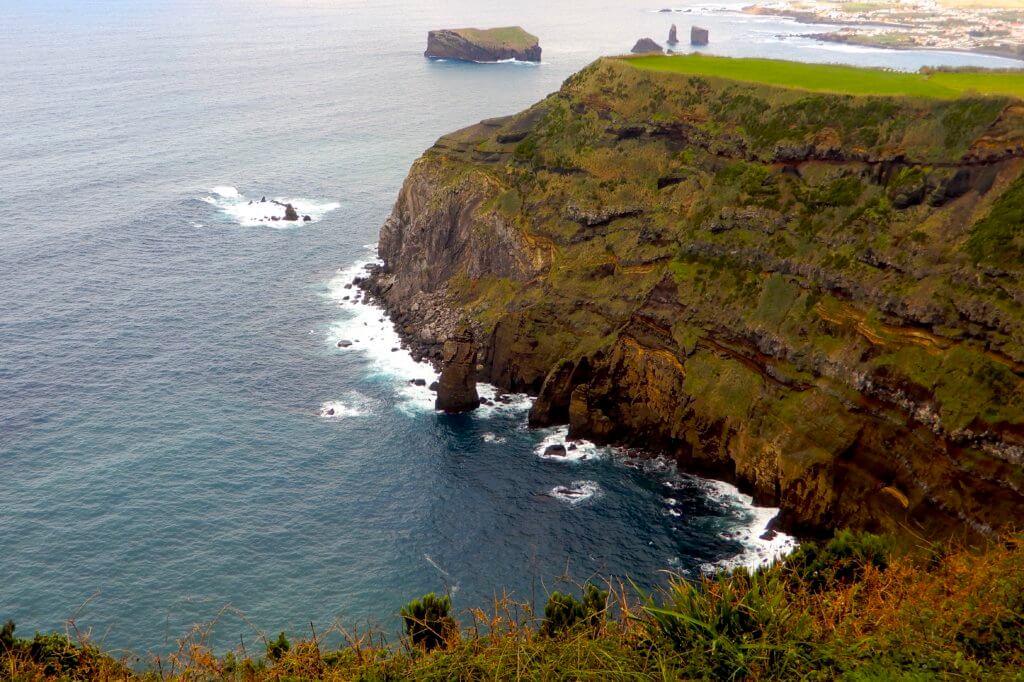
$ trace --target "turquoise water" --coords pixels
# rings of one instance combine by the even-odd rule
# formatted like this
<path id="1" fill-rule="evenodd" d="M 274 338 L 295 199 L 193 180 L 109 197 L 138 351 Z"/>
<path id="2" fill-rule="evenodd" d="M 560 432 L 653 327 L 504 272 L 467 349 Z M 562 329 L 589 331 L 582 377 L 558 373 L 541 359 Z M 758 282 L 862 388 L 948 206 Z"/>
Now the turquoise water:
<path id="1" fill-rule="evenodd" d="M 586 458 L 555 462 L 537 454 L 561 432 L 525 429 L 526 399 L 518 396 L 509 406 L 456 418 L 433 413 L 429 394 L 407 382 L 431 372 L 391 349 L 393 334 L 379 312 L 346 302 L 344 285 L 373 254 L 371 246 L 411 162 L 442 132 L 530 105 L 599 54 L 627 49 L 642 33 L 662 37 L 679 17 L 638 2 L 519 3 L 489 7 L 467 0 L 452 2 L 16 2 L 0 7 L 0 463 L 0 618 L 14 617 L 21 630 L 63 628 L 69 618 L 104 644 L 143 653 L 168 650 L 193 625 L 217 619 L 213 643 L 256 642 L 258 630 L 306 632 L 310 623 L 375 623 L 393 633 L 400 604 L 428 590 L 449 590 L 459 610 L 481 604 L 506 587 L 527 602 L 573 577 L 632 575 L 648 586 L 660 582 L 664 568 L 693 573 L 710 564 L 761 560 L 779 547 L 756 539 L 772 510 L 755 510 L 727 486 L 680 475 L 659 462 L 638 463 L 612 451 L 583 447 Z M 915 67 L 923 63 L 1001 63 L 987 58 L 850 49 L 777 36 L 802 30 L 789 22 L 703 10 L 715 51 Z M 546 62 L 540 66 L 431 63 L 420 56 L 429 27 L 521 23 L 542 38 Z M 289 227 L 262 221 L 261 197 L 292 200 L 314 220 Z M 349 350 L 335 347 L 339 337 L 358 341 Z"/>

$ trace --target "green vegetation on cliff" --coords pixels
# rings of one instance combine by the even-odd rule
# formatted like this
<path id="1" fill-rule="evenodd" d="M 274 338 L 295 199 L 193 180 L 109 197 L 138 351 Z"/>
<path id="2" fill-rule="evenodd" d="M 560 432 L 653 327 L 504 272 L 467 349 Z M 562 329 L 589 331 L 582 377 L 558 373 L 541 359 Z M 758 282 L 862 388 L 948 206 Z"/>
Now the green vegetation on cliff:
<path id="1" fill-rule="evenodd" d="M 692 54 L 677 56 L 647 56 L 622 58 L 636 68 L 697 76 L 716 77 L 747 82 L 838 94 L 919 97 L 950 99 L 968 94 L 1024 96 L 1024 72 L 966 71 L 933 71 L 911 73 L 828 64 L 816 64 L 776 60 L 747 58 L 741 59 Z"/>
<path id="2" fill-rule="evenodd" d="M 69 679 L 274 680 L 479 680 L 483 679 L 594 680 L 862 680 L 903 679 L 1020 680 L 1024 662 L 1024 547 L 1018 539 L 990 545 L 982 552 L 935 546 L 908 552 L 894 550 L 892 541 L 868 534 L 842 532 L 825 544 L 806 544 L 780 564 L 751 573 L 744 569 L 692 581 L 677 579 L 661 594 L 643 595 L 620 585 L 604 591 L 589 583 L 580 595 L 552 592 L 542 614 L 534 614 L 530 606 L 507 599 L 495 603 L 493 610 L 470 612 L 458 628 L 448 598 L 424 597 L 402 611 L 407 635 L 399 649 L 386 647 L 378 634 L 333 631 L 294 641 L 284 634 L 263 640 L 262 652 L 241 646 L 225 655 L 215 655 L 204 642 L 206 629 L 181 643 L 176 654 L 158 661 L 142 661 L 142 672 L 132 672 L 126 660 L 117 660 L 62 634 L 18 639 L 11 623 L 0 632 L 0 676 L 13 680 Z"/>
<path id="3" fill-rule="evenodd" d="M 785 527 L 808 533 L 843 526 L 938 535 L 964 529 L 981 537 L 1013 524 L 1024 501 L 1024 194 L 1024 101 L 1008 96 L 958 90 L 958 96 L 873 96 L 808 91 L 808 82 L 855 88 L 857 83 L 964 83 L 965 74 L 904 74 L 834 67 L 698 57 L 599 60 L 566 81 L 561 90 L 524 112 L 446 135 L 415 164 L 380 241 L 383 298 L 398 316 L 424 297 L 475 320 L 485 377 L 499 385 L 540 394 L 530 419 L 537 425 L 569 422 L 571 435 L 640 445 L 673 454 L 683 466 L 731 478 L 764 502 L 780 505 Z M 754 74 L 800 88 L 725 78 L 723 73 Z M 1006 74 L 968 74 L 982 82 L 1004 81 Z M 679 65 L 674 71 L 636 66 Z"/>
<path id="4" fill-rule="evenodd" d="M 525 50 L 538 44 L 538 38 L 517 26 L 486 29 L 468 28 L 452 29 L 452 32 L 477 45 L 491 49 L 500 49 L 505 48 L 515 50 Z"/>

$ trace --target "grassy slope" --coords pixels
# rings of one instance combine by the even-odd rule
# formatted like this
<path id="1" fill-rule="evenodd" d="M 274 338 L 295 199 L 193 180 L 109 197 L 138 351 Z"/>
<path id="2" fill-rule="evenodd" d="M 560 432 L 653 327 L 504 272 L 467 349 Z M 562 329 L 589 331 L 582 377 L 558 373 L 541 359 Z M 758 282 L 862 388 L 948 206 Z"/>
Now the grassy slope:
<path id="1" fill-rule="evenodd" d="M 749 576 L 745 571 L 693 583 L 681 581 L 652 601 L 637 601 L 630 589 L 612 593 L 602 612 L 587 611 L 575 627 L 543 628 L 528 606 L 502 601 L 489 611 L 465 615 L 461 632 L 450 631 L 443 646 L 428 654 L 409 646 L 387 648 L 378 639 L 346 633 L 348 644 L 336 649 L 325 644 L 322 632 L 317 641 L 268 638 L 265 659 L 259 645 L 218 657 L 209 650 L 200 633 L 183 641 L 176 655 L 148 663 L 147 679 L 204 680 L 244 680 L 553 679 L 634 680 L 656 679 L 811 680 L 1024 680 L 1024 548 L 1018 540 L 994 545 L 980 553 L 934 546 L 911 554 L 894 553 L 880 537 L 842 534 L 825 547 L 807 546 L 784 563 Z M 0 678 L 31 681 L 64 676 L 76 679 L 137 679 L 141 678 L 97 650 L 57 635 L 20 639 L 0 631 Z"/>
<path id="2" fill-rule="evenodd" d="M 518 50 L 525 50 L 537 44 L 539 38 L 516 26 L 487 29 L 465 28 L 452 30 L 473 43 L 492 49 L 506 48 Z"/>
<path id="3" fill-rule="evenodd" d="M 909 73 L 836 65 L 803 63 L 764 59 L 740 59 L 699 55 L 679 56 L 651 56 L 626 58 L 631 65 L 641 69 L 694 75 L 722 77 L 740 81 L 840 94 L 926 97 L 937 99 L 953 99 L 972 91 L 980 94 L 1007 95 L 1024 98 L 1024 72 L 999 72 Z"/>

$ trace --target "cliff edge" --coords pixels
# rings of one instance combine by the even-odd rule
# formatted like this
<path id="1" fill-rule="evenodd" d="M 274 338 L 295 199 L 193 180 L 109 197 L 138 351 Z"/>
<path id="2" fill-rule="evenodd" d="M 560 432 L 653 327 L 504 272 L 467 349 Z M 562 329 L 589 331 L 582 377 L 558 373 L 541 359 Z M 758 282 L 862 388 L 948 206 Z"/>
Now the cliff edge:
<path id="1" fill-rule="evenodd" d="M 382 266 L 367 282 L 423 356 L 440 360 L 442 344 L 464 319 L 473 325 L 481 380 L 539 395 L 530 419 L 534 425 L 569 423 L 571 436 L 635 445 L 673 455 L 683 468 L 733 480 L 763 503 L 781 506 L 781 526 L 808 535 L 848 526 L 895 533 L 988 535 L 1016 524 L 1024 498 L 1024 104 L 1011 96 L 894 97 L 844 95 L 639 68 L 628 59 L 601 59 L 566 81 L 561 90 L 521 114 L 481 123 L 443 137 L 414 164 L 379 239 Z"/>

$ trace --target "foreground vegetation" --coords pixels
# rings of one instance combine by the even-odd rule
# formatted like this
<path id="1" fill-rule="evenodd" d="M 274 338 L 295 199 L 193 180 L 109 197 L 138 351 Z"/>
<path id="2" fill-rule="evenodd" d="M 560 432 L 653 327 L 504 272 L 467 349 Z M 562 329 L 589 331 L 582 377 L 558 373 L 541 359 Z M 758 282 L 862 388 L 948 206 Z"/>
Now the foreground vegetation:
<path id="1" fill-rule="evenodd" d="M 951 100 L 967 93 L 1024 97 L 1024 73 L 1017 71 L 930 71 L 911 73 L 829 64 L 816 64 L 767 59 L 718 57 L 693 54 L 681 56 L 648 56 L 627 58 L 628 63 L 640 69 L 703 76 L 718 77 L 747 82 L 838 94 L 921 97 Z"/>
<path id="2" fill-rule="evenodd" d="M 898 551 L 884 537 L 843 532 L 825 544 L 807 544 L 783 562 L 751 573 L 745 570 L 689 581 L 677 578 L 661 595 L 646 595 L 630 587 L 585 585 L 581 597 L 552 592 L 543 614 L 533 615 L 527 606 L 505 599 L 488 612 L 468 612 L 461 626 L 454 620 L 450 598 L 428 595 L 401 610 L 406 634 L 399 647 L 387 647 L 378 637 L 339 630 L 347 643 L 340 648 L 327 647 L 324 634 L 291 642 L 285 633 L 264 640 L 266 649 L 257 655 L 240 649 L 217 657 L 198 635 L 184 640 L 175 655 L 151 662 L 143 673 L 130 670 L 128 659 L 116 660 L 74 636 L 54 634 L 18 639 L 10 622 L 0 633 L 0 675 L 13 680 L 72 679 L 386 680 L 399 679 L 807 679 L 816 680 L 949 679 L 1024 680 L 1024 545 L 1019 537 L 978 550 L 930 546 Z"/>

